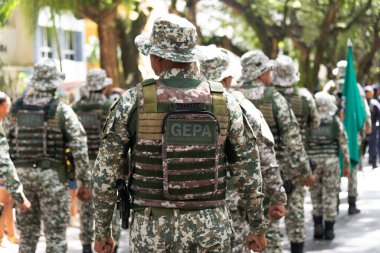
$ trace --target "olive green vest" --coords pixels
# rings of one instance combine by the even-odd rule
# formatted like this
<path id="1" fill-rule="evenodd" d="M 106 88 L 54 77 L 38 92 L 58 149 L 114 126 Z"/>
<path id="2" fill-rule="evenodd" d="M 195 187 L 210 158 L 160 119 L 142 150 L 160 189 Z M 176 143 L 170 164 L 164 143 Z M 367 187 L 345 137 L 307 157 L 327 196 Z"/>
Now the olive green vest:
<path id="1" fill-rule="evenodd" d="M 108 100 L 104 103 L 91 104 L 83 103 L 81 99 L 80 101 L 72 106 L 73 110 L 77 113 L 78 117 L 86 132 L 87 138 L 88 154 L 90 160 L 95 160 L 97 156 L 100 145 L 102 134 L 102 129 L 112 103 L 112 101 Z"/>
<path id="2" fill-rule="evenodd" d="M 226 186 L 226 173 L 224 149 L 228 125 L 228 117 L 223 85 L 213 82 L 209 84 L 212 98 L 212 104 L 206 104 L 195 96 L 191 99 L 191 103 L 171 103 L 170 101 L 158 102 L 157 97 L 157 86 L 159 82 L 151 79 L 143 82 L 142 92 L 138 91 L 137 126 L 137 138 L 132 154 L 132 162 L 133 172 L 130 178 L 130 188 L 134 197 L 134 204 L 143 206 L 196 209 L 215 207 L 224 205 Z M 181 96 L 190 96 L 180 92 L 176 99 L 183 102 Z"/>
<path id="3" fill-rule="evenodd" d="M 13 104 L 10 116 L 10 121 L 11 125 L 9 135 L 10 151 L 10 155 L 15 164 L 34 164 L 48 168 L 54 165 L 64 165 L 64 152 L 65 144 L 62 129 L 63 120 L 61 118 L 61 114 L 56 112 L 60 102 L 58 99 L 53 99 L 47 104 L 42 106 L 28 105 L 24 105 L 22 97 Z"/>
<path id="4" fill-rule="evenodd" d="M 330 118 L 322 118 L 320 122 L 320 126 L 312 131 L 308 132 L 308 136 L 307 151 L 309 156 L 314 157 L 329 157 L 338 155 L 338 147 L 339 126 L 336 117 Z"/>
<path id="5" fill-rule="evenodd" d="M 289 94 L 283 93 L 282 94 L 286 99 L 290 105 L 296 117 L 299 124 L 303 140 L 305 142 L 306 133 L 307 127 L 307 125 L 310 120 L 310 108 L 308 103 L 305 97 L 301 96 L 298 89 L 294 88 L 293 92 Z"/>
<path id="6" fill-rule="evenodd" d="M 273 97 L 276 92 L 277 92 L 274 87 L 266 87 L 264 93 L 264 95 L 262 99 L 254 100 L 250 100 L 261 112 L 263 114 L 264 118 L 268 125 L 273 135 L 275 144 L 276 155 L 277 159 L 283 159 L 283 146 L 282 141 L 275 114 L 276 116 L 277 109 L 273 104 Z"/>

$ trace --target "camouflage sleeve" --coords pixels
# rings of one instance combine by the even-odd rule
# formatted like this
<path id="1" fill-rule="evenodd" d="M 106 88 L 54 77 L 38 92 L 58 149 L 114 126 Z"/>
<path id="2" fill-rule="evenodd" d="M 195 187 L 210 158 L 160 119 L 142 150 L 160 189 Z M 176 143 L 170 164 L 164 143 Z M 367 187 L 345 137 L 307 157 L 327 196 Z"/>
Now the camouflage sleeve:
<path id="1" fill-rule="evenodd" d="M 273 101 L 274 109 L 278 112 L 275 115 L 277 124 L 278 124 L 280 133 L 282 137 L 282 141 L 285 146 L 284 149 L 289 160 L 292 171 L 290 177 L 293 178 L 304 178 L 311 175 L 311 171 L 307 154 L 304 147 L 300 130 L 298 123 L 295 116 L 293 112 L 289 106 L 286 100 L 280 93 L 276 92 L 273 97 Z"/>
<path id="2" fill-rule="evenodd" d="M 276 159 L 274 148 L 269 146 L 263 141 L 263 137 L 259 135 L 258 142 L 257 140 L 259 151 L 260 157 L 260 161 L 263 183 L 265 191 L 264 190 L 265 195 L 270 197 L 271 204 L 279 204 L 286 205 L 287 201 L 287 197 L 285 191 L 283 187 L 283 182 L 281 178 L 280 171 Z"/>
<path id="3" fill-rule="evenodd" d="M 66 140 L 66 143 L 71 150 L 73 155 L 75 164 L 75 168 L 77 179 L 81 181 L 83 187 L 90 187 L 91 181 L 91 176 L 89 167 L 89 163 L 87 143 L 87 139 L 85 131 L 77 116 L 70 106 L 69 106 L 61 102 L 60 112 L 63 118 L 64 122 L 63 128 Z"/>
<path id="4" fill-rule="evenodd" d="M 230 118 L 230 122 L 228 134 L 228 138 L 234 147 L 237 157 L 235 162 L 231 164 L 231 170 L 232 180 L 236 189 L 237 189 L 241 199 L 239 205 L 244 209 L 244 217 L 250 225 L 251 231 L 259 235 L 263 235 L 268 227 L 264 220 L 262 203 L 263 195 L 261 192 L 262 184 L 262 180 L 257 147 L 256 140 L 253 136 L 253 133 L 245 126 L 241 109 L 238 103 L 231 95 L 227 95 L 228 109 Z"/>
<path id="5" fill-rule="evenodd" d="M 244 99 L 239 101 L 240 105 L 244 109 L 243 113 L 245 114 L 247 118 L 249 123 L 257 137 L 257 144 L 259 152 L 261 169 L 263 184 L 263 191 L 266 196 L 270 196 L 271 202 L 273 204 L 281 204 L 286 205 L 287 196 L 283 187 L 283 182 L 281 178 L 280 171 L 277 162 L 274 149 L 274 145 L 273 136 L 263 116 L 259 110 L 248 100 Z"/>
<path id="6" fill-rule="evenodd" d="M 339 128 L 339 132 L 338 141 L 340 150 L 342 154 L 343 162 L 343 168 L 349 167 L 350 165 L 350 160 L 348 144 L 348 139 L 346 131 L 344 126 L 340 119 L 336 116 L 335 115 L 335 120 L 338 124 Z"/>
<path id="7" fill-rule="evenodd" d="M 135 87 L 124 93 L 122 97 L 112 106 L 103 130 L 103 139 L 99 149 L 98 155 L 95 164 L 93 174 L 93 193 L 95 226 L 95 232 L 96 240 L 105 240 L 111 235 L 110 224 L 111 224 L 114 207 L 117 199 L 115 187 L 115 183 L 121 174 L 122 155 L 123 155 L 125 147 L 129 142 L 130 138 L 127 128 L 128 116 L 137 99 Z"/>
<path id="8" fill-rule="evenodd" d="M 18 177 L 16 169 L 9 155 L 9 147 L 3 130 L 0 124 L 0 184 L 2 181 L 9 192 L 10 192 L 14 200 L 19 204 L 23 203 L 25 196 L 23 192 L 23 187 Z"/>

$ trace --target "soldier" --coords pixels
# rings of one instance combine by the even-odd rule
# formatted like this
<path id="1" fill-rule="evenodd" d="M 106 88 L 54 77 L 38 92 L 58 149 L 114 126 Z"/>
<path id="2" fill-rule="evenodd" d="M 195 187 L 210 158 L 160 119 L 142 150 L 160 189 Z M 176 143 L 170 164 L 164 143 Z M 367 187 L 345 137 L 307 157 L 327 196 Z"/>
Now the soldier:
<path id="1" fill-rule="evenodd" d="M 102 129 L 109 110 L 113 102 L 112 100 L 106 98 L 105 94 L 107 85 L 112 84 L 112 79 L 106 77 L 106 72 L 102 69 L 93 69 L 87 75 L 87 79 L 86 86 L 89 92 L 88 97 L 84 96 L 77 102 L 72 105 L 72 109 L 76 112 L 87 134 L 87 143 L 90 162 L 90 171 L 92 175 L 92 170 L 98 151 L 101 139 Z M 83 248 L 83 253 L 91 253 L 92 251 L 91 245 L 93 241 L 94 229 L 94 219 L 93 200 L 83 202 L 80 211 L 80 238 Z M 113 229 L 113 236 L 117 243 L 118 241 L 121 231 L 120 228 L 120 219 L 117 211 L 115 212 L 112 229 Z M 117 244 L 116 242 L 115 253 L 117 250 Z"/>
<path id="2" fill-rule="evenodd" d="M 291 253 L 303 252 L 305 236 L 303 202 L 294 196 L 300 196 L 304 185 L 309 186 L 314 183 L 314 177 L 312 174 L 307 156 L 303 145 L 301 145 L 302 139 L 297 121 L 285 98 L 271 86 L 271 79 L 270 74 L 273 64 L 263 52 L 259 50 L 256 50 L 245 53 L 241 58 L 242 69 L 241 86 L 237 89 L 261 111 L 274 136 L 276 156 L 282 173 L 282 178 L 284 182 L 284 187 L 288 195 L 287 210 L 285 220 L 288 237 L 291 243 Z M 268 247 L 267 252 L 282 252 L 281 241 L 278 221 L 272 220 L 270 229 L 267 234 L 268 242 Z"/>
<path id="3" fill-rule="evenodd" d="M 348 202 L 349 206 L 348 213 L 350 215 L 354 215 L 360 213 L 360 210 L 356 207 L 356 202 L 358 194 L 357 185 L 357 173 L 360 169 L 361 165 L 360 161 L 359 164 L 354 167 L 351 172 L 348 181 Z M 358 135 L 358 144 L 360 148 L 362 145 L 363 135 L 371 133 L 371 119 L 370 110 L 366 100 L 364 90 L 358 82 L 357 86 L 365 109 L 366 115 L 366 120 L 362 131 Z M 344 82 L 345 71 L 347 66 L 347 60 L 342 60 L 337 63 L 337 67 L 331 72 L 336 76 L 337 80 L 333 81 L 337 84 L 338 90 L 341 94 Z M 341 109 L 345 105 L 339 104 Z M 341 110 L 344 111 L 344 109 Z"/>
<path id="4" fill-rule="evenodd" d="M 50 59 L 45 59 L 35 65 L 34 73 L 31 82 L 32 92 L 24 97 L 18 99 L 11 105 L 10 118 L 11 127 L 9 134 L 11 157 L 15 164 L 20 178 L 24 185 L 25 196 L 34 203 L 30 210 L 17 216 L 18 226 L 21 236 L 20 253 L 28 253 L 35 252 L 40 233 L 41 220 L 43 220 L 46 239 L 46 252 L 67 252 L 66 231 L 69 219 L 69 203 L 67 174 L 64 166 L 65 158 L 65 147 L 69 147 L 73 154 L 77 172 L 77 179 L 80 184 L 78 191 L 78 198 L 84 201 L 91 197 L 90 182 L 90 175 L 88 168 L 87 142 L 85 132 L 76 115 L 69 106 L 59 101 L 55 96 L 56 87 L 64 80 L 64 74 L 57 71 L 54 61 Z"/>
<path id="5" fill-rule="evenodd" d="M 380 104 L 378 100 L 374 98 L 374 91 L 373 87 L 369 85 L 364 87 L 367 103 L 369 105 L 371 117 L 372 126 L 372 130 L 371 133 L 366 135 L 366 137 L 368 144 L 369 164 L 371 164 L 373 169 L 377 167 L 378 145 L 377 147 L 378 137 L 378 128 L 380 120 Z M 363 148 L 363 153 L 365 153 L 365 148 Z"/>
<path id="6" fill-rule="evenodd" d="M 30 203 L 25 196 L 23 190 L 23 186 L 20 181 L 13 163 L 9 155 L 9 148 L 5 132 L 2 125 L 4 120 L 5 119 L 11 104 L 11 98 L 3 92 L 0 91 L 0 187 L 4 186 L 10 193 L 12 197 L 16 202 L 19 206 L 21 212 L 27 211 L 30 207 Z M 2 215 L 11 214 L 6 216 L 13 218 L 12 211 L 13 205 L 5 205 L 4 203 L 0 203 L 0 219 Z M 3 228 L 0 228 L 0 246 L 2 242 L 3 232 Z M 6 224 L 14 226 L 13 221 Z M 9 227 L 7 228 L 10 230 L 13 228 Z M 13 238 L 18 240 L 16 237 Z"/>
<path id="7" fill-rule="evenodd" d="M 263 183 L 263 192 L 265 195 L 264 202 L 265 218 L 276 219 L 280 219 L 285 215 L 286 195 L 278 166 L 275 155 L 274 148 L 274 138 L 261 112 L 248 100 L 240 93 L 230 89 L 231 93 L 239 103 L 244 115 L 257 138 L 257 144 L 259 149 L 260 161 Z M 213 49 L 209 47 L 204 48 L 208 53 L 207 60 L 202 60 L 200 66 L 200 71 L 202 75 L 206 80 L 221 81 L 226 89 L 231 88 L 232 77 L 232 73 L 228 71 L 229 61 L 228 51 L 221 48 L 217 48 Z M 228 184 L 227 197 L 227 205 L 232 217 L 235 234 L 235 245 L 232 251 L 237 253 L 250 252 L 245 245 L 244 236 L 249 230 L 249 226 L 239 212 L 239 205 L 240 199 L 237 191 L 232 188 L 232 184 Z"/>
<path id="8" fill-rule="evenodd" d="M 299 124 L 304 146 L 307 147 L 308 140 L 307 137 L 307 133 L 316 129 L 319 125 L 320 121 L 317 108 L 312 94 L 305 88 L 301 89 L 296 87 L 296 85 L 299 80 L 299 73 L 296 69 L 292 60 L 289 56 L 281 55 L 276 59 L 273 71 L 273 78 L 272 83 L 276 88 L 286 99 L 294 113 Z M 304 204 L 305 192 L 304 187 L 300 186 L 295 188 L 289 201 L 291 204 L 287 207 L 292 210 L 293 205 L 295 208 L 294 217 L 303 217 L 304 207 L 300 206 Z M 292 231 L 287 232 L 295 235 L 299 239 L 293 239 L 301 241 L 304 236 L 305 235 L 297 234 L 297 226 L 289 225 L 292 222 L 291 211 L 288 216 L 286 217 L 287 229 L 295 229 Z M 309 159 L 312 169 L 318 164 Z"/>
<path id="9" fill-rule="evenodd" d="M 167 15 L 154 21 L 152 35 L 141 35 L 134 39 L 138 48 L 144 55 L 150 55 L 152 69 L 160 78 L 156 80 L 149 79 L 126 91 L 111 110 L 104 129 L 104 135 L 95 164 L 94 179 L 94 194 L 96 233 L 95 249 L 100 252 L 112 252 L 113 242 L 109 228 L 116 197 L 114 188 L 116 179 L 120 176 L 120 169 L 127 146 L 132 147 L 132 166 L 129 178 L 129 188 L 133 198 L 132 209 L 132 221 L 130 229 L 130 252 L 231 252 L 233 230 L 228 211 L 225 207 L 226 175 L 225 158 L 225 146 L 232 165 L 231 171 L 232 179 L 241 196 L 244 216 L 250 224 L 250 232 L 247 238 L 247 246 L 256 251 L 260 251 L 266 247 L 265 232 L 267 226 L 264 222 L 262 210 L 261 176 L 255 138 L 246 135 L 241 110 L 235 99 L 225 93 L 220 83 L 200 81 L 192 71 L 192 63 L 200 58 L 196 44 L 197 35 L 195 27 L 187 20 L 174 15 Z"/>
<path id="10" fill-rule="evenodd" d="M 337 204 L 337 195 L 339 191 L 338 185 L 340 180 L 340 167 L 338 153 L 339 148 L 342 154 L 344 167 L 344 176 L 348 177 L 350 173 L 350 162 L 347 137 L 345 129 L 342 123 L 336 113 L 338 108 L 335 104 L 335 100 L 333 96 L 323 91 L 315 94 L 315 100 L 317 104 L 321 119 L 321 124 L 317 129 L 308 132 L 308 154 L 318 165 L 315 171 L 316 183 L 310 189 L 313 208 L 312 212 L 314 221 L 314 239 L 322 239 L 331 240 L 335 238 L 334 229 L 334 225 L 337 214 L 336 206 Z"/>

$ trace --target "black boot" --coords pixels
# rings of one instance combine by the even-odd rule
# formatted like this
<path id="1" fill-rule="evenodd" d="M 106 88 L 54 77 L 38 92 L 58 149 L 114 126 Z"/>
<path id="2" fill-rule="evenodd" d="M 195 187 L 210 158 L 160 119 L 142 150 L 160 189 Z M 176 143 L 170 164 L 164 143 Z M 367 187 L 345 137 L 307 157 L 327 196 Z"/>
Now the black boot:
<path id="1" fill-rule="evenodd" d="M 333 240 L 335 238 L 334 229 L 334 225 L 335 221 L 325 221 L 325 239 L 328 240 Z"/>
<path id="2" fill-rule="evenodd" d="M 117 253 L 118 249 L 118 245 L 116 244 L 114 248 L 114 249 L 113 253 Z"/>
<path id="3" fill-rule="evenodd" d="M 92 249 L 91 244 L 87 244 L 83 245 L 83 253 L 93 253 Z"/>
<path id="4" fill-rule="evenodd" d="M 305 242 L 295 243 L 296 242 L 291 242 L 291 253 L 303 253 L 304 243 Z"/>
<path id="5" fill-rule="evenodd" d="M 361 210 L 357 209 L 356 204 L 356 197 L 354 196 L 349 196 L 348 199 L 349 206 L 348 213 L 350 215 L 354 215 L 360 213 L 360 211 Z"/>
<path id="6" fill-rule="evenodd" d="M 314 239 L 323 239 L 324 232 L 323 227 L 323 220 L 322 216 L 313 216 L 314 224 Z"/>

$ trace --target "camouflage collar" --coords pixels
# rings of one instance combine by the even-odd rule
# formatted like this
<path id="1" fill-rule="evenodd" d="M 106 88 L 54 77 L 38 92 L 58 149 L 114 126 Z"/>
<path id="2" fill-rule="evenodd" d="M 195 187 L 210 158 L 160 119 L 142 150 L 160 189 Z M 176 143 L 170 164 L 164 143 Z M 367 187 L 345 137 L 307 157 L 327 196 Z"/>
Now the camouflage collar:
<path id="1" fill-rule="evenodd" d="M 244 82 L 242 85 L 243 88 L 250 88 L 264 86 L 264 84 L 259 80 L 256 80 L 252 81 Z"/>
<path id="2" fill-rule="evenodd" d="M 166 69 L 160 74 L 159 79 L 162 80 L 175 78 L 186 79 L 197 79 L 196 75 L 193 73 L 191 69 L 184 69 L 176 68 L 172 68 L 170 69 Z"/>
<path id="3" fill-rule="evenodd" d="M 23 98 L 23 100 L 25 104 L 34 105 L 42 105 L 47 103 L 54 97 L 51 93 L 47 92 L 39 91 L 40 92 L 35 92 L 28 95 Z"/>

